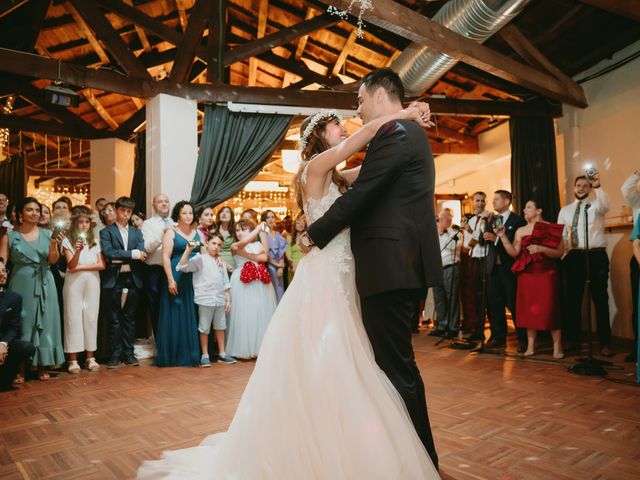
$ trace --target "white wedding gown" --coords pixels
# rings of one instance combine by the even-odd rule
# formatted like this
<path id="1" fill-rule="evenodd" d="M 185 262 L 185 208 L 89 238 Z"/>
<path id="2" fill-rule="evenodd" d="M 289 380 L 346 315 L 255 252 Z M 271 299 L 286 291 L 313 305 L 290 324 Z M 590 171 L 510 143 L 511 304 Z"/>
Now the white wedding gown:
<path id="1" fill-rule="evenodd" d="M 163 453 L 161 460 L 144 462 L 138 473 L 139 479 L 291 480 L 396 480 L 439 479 L 438 474 L 417 435 L 401 398 L 386 376 L 377 365 L 359 313 L 355 281 L 354 263 L 350 247 L 349 231 L 345 230 L 323 249 L 314 249 L 300 261 L 294 278 L 275 312 L 263 341 L 255 368 L 227 432 L 209 436 L 197 447 Z M 309 198 L 305 210 L 309 223 L 322 216 L 341 194 L 332 182 L 328 194 L 318 201 Z"/>

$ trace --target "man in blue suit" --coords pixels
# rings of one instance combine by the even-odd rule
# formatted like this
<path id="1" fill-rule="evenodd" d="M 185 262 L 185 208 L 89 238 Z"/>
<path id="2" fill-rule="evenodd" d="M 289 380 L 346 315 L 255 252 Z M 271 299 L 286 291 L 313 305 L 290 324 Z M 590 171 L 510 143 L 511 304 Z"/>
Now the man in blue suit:
<path id="1" fill-rule="evenodd" d="M 111 356 L 107 363 L 107 368 L 117 368 L 122 360 L 127 365 L 133 366 L 139 364 L 134 354 L 133 346 L 135 327 L 135 316 L 139 299 L 143 285 L 143 263 L 147 255 L 144 249 L 144 240 L 141 232 L 130 226 L 129 222 L 135 203 L 130 197 L 120 197 L 115 201 L 116 213 L 116 222 L 100 231 L 101 247 L 107 261 L 107 267 L 102 276 L 102 283 L 103 293 L 111 296 L 112 309 L 111 316 L 110 334 Z"/>

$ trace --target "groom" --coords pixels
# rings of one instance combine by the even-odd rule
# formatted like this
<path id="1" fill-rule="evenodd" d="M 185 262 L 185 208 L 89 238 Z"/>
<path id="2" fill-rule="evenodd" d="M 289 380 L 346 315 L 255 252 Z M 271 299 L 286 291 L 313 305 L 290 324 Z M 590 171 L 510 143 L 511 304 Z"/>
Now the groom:
<path id="1" fill-rule="evenodd" d="M 374 351 L 376 361 L 403 398 L 416 430 L 437 469 L 438 459 L 429 423 L 423 382 L 415 362 L 411 340 L 413 324 L 426 288 L 442 283 L 442 268 L 434 211 L 434 192 L 435 168 L 427 135 L 414 121 L 391 121 L 380 128 L 370 143 L 357 181 L 324 215 L 309 227 L 306 238 L 301 239 L 302 245 L 324 247 L 344 228 L 351 226 L 351 240 L 356 268 L 356 283 L 361 299 L 363 322 Z M 404 88 L 398 75 L 390 69 L 378 69 L 364 76 L 358 95 L 358 114 L 365 123 L 403 109 Z"/>

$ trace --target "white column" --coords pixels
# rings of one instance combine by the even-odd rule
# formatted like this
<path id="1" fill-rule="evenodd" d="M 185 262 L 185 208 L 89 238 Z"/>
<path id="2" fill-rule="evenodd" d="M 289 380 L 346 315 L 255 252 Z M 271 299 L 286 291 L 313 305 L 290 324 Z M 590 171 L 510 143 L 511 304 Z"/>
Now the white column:
<path id="1" fill-rule="evenodd" d="M 151 200 L 156 193 L 163 193 L 168 196 L 172 205 L 181 200 L 189 200 L 196 167 L 198 150 L 197 105 L 195 101 L 163 94 L 159 94 L 148 102 L 146 108 L 146 169 L 147 191 L 147 212 L 151 213 Z"/>
<path id="2" fill-rule="evenodd" d="M 90 170 L 91 192 L 91 204 L 93 205 L 96 199 L 103 197 L 110 201 L 115 201 L 118 197 L 130 195 L 135 163 L 135 145 L 113 137 L 107 139 L 91 140 L 90 145 L 91 163 Z"/>

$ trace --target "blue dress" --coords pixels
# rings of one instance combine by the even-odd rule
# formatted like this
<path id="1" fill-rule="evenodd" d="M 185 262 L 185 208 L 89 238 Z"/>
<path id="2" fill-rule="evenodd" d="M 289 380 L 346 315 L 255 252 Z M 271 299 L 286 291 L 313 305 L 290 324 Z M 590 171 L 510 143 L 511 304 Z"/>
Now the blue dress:
<path id="1" fill-rule="evenodd" d="M 196 311 L 191 273 L 178 272 L 175 268 L 187 247 L 187 241 L 180 233 L 174 233 L 174 243 L 171 258 L 171 265 L 174 279 L 177 283 L 178 295 L 174 296 L 170 294 L 167 288 L 162 289 L 160 300 L 159 315 L 156 336 L 156 343 L 157 351 L 155 362 L 156 366 L 197 366 L 200 362 L 200 353 Z M 193 240 L 199 241 L 201 237 L 196 233 Z M 190 258 L 197 254 L 196 249 L 191 253 Z"/>
<path id="2" fill-rule="evenodd" d="M 640 214 L 635 223 L 633 231 L 630 238 L 631 242 L 635 240 L 640 239 Z M 636 379 L 637 383 L 640 383 L 640 362 L 636 362 Z M 640 342 L 638 342 L 637 349 L 638 359 L 640 359 Z M 638 322 L 638 326 L 640 329 L 640 311 L 635 322 Z M 640 289 L 638 295 L 638 300 L 640 303 Z"/>

